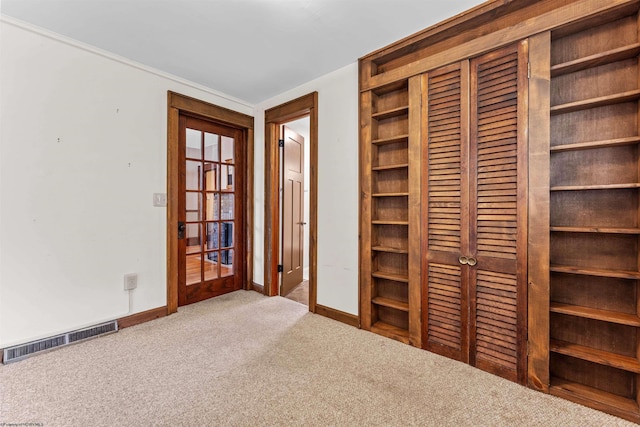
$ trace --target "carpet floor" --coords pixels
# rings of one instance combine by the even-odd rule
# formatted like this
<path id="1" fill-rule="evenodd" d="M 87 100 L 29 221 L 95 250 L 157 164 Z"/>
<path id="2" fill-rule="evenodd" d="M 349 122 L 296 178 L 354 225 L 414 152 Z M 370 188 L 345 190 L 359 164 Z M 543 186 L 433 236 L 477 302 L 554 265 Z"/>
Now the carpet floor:
<path id="1" fill-rule="evenodd" d="M 534 391 L 471 367 L 308 312 L 306 306 L 281 297 L 267 298 L 255 292 L 239 291 L 181 308 L 177 314 L 122 330 L 116 333 L 0 367 L 0 425 L 27 423 L 50 426 L 459 426 L 632 426 L 626 421 L 555 397 Z"/>

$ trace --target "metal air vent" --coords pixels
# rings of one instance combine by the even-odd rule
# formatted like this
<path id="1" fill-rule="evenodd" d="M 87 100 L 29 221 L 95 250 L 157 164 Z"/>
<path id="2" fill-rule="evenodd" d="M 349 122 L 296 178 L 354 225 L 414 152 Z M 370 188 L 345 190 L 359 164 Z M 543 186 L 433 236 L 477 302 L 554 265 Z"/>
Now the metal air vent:
<path id="1" fill-rule="evenodd" d="M 70 332 L 64 334 L 35 341 L 4 349 L 3 362 L 5 364 L 18 361 L 39 353 L 47 351 L 60 347 L 98 336 L 118 331 L 118 326 L 117 321 L 111 321 L 83 329 Z"/>

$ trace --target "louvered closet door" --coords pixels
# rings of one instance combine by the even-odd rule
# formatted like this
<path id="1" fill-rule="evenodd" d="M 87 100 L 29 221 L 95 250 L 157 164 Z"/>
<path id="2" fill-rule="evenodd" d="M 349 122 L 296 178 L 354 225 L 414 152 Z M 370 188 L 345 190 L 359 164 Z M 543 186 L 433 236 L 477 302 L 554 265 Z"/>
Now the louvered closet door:
<path id="1" fill-rule="evenodd" d="M 463 102 L 463 94 L 468 94 L 468 62 L 465 61 L 433 71 L 423 76 L 423 113 L 427 120 L 423 122 L 423 132 L 426 136 L 427 144 L 423 144 L 423 179 L 422 192 L 423 222 L 422 229 L 427 231 L 426 246 L 422 249 L 427 255 L 423 263 L 423 279 L 428 283 L 423 288 L 423 348 L 468 363 L 468 309 L 467 305 L 468 281 L 459 262 L 460 253 L 469 252 L 468 223 L 468 182 L 466 175 L 468 152 L 468 134 L 465 124 L 468 119 L 468 104 Z"/>
<path id="2" fill-rule="evenodd" d="M 524 382 L 526 355 L 526 268 L 527 190 L 526 169 L 527 42 L 517 44 L 471 60 L 470 192 L 471 208 L 470 246 L 476 250 L 470 256 L 478 262 L 469 268 L 470 290 L 470 364 L 515 381 Z"/>
<path id="3" fill-rule="evenodd" d="M 423 135 L 427 136 L 423 148 L 422 199 L 423 215 L 423 287 L 423 346 L 428 350 L 462 361 L 515 381 L 524 382 L 526 355 L 526 203 L 526 140 L 527 46 L 524 42 L 479 57 L 429 72 L 423 76 Z"/>

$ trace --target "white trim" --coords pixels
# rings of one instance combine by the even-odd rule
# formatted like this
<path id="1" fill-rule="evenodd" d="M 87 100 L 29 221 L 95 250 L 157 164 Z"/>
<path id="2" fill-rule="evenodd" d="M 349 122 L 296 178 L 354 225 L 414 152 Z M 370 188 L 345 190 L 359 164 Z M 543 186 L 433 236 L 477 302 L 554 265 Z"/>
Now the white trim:
<path id="1" fill-rule="evenodd" d="M 220 92 L 208 87 L 159 70 L 113 53 L 45 29 L 6 15 L 0 13 L 0 22 L 8 24 L 22 29 L 51 39 L 66 44 L 131 67 L 193 88 L 242 105 L 251 108 L 255 108 L 255 105 L 248 102 Z"/>

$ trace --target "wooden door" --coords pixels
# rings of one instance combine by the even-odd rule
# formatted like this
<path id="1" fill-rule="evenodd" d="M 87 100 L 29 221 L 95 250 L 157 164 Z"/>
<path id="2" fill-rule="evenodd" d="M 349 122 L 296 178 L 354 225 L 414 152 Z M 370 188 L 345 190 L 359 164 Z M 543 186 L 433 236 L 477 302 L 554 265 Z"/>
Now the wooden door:
<path id="1" fill-rule="evenodd" d="M 423 106 L 425 119 L 423 123 L 427 143 L 423 145 L 423 173 L 422 204 L 424 211 L 422 229 L 427 231 L 423 241 L 423 251 L 427 256 L 423 258 L 423 279 L 425 283 L 423 291 L 423 348 L 463 362 L 469 362 L 468 333 L 468 268 L 459 264 L 459 258 L 464 254 L 470 254 L 469 232 L 468 137 L 468 83 L 469 65 L 467 60 L 431 72 L 423 76 Z"/>
<path id="2" fill-rule="evenodd" d="M 181 169 L 179 179 L 180 194 L 179 199 L 179 249 L 178 305 L 185 305 L 236 290 L 241 289 L 243 269 L 243 200 L 242 131 L 194 117 L 180 116 L 180 161 Z"/>
<path id="3" fill-rule="evenodd" d="M 526 248 L 527 203 L 526 156 L 527 43 L 522 42 L 476 58 L 433 71 L 423 77 L 425 119 L 422 124 L 428 141 L 423 147 L 423 204 L 426 208 L 423 226 L 427 232 L 423 239 L 425 283 L 423 289 L 423 346 L 430 350 L 465 362 L 515 381 L 524 382 L 526 370 Z"/>
<path id="4" fill-rule="evenodd" d="M 286 295 L 295 287 L 303 281 L 304 239 L 304 138 L 285 126 L 281 126 L 284 143 L 283 152 L 283 170 L 282 225 L 282 261 L 283 269 L 281 295 Z"/>

